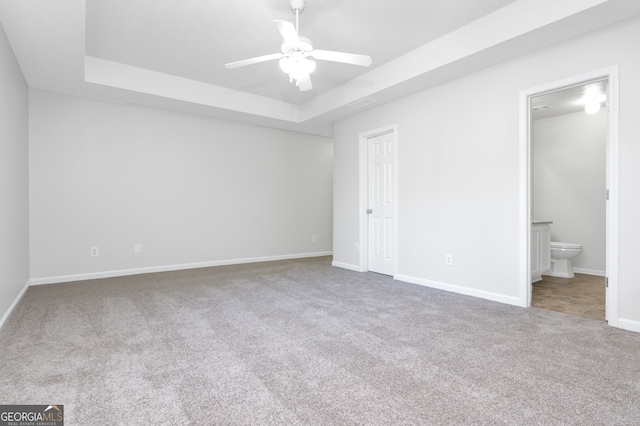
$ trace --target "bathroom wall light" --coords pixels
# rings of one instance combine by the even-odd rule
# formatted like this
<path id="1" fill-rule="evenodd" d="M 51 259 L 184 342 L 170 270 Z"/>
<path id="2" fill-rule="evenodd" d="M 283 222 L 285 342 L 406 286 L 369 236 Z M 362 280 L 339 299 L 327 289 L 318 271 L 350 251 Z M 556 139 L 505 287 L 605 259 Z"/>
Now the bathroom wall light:
<path id="1" fill-rule="evenodd" d="M 601 106 L 599 101 L 597 100 L 593 100 L 588 102 L 585 104 L 585 112 L 588 114 L 594 114 L 596 113 L 600 110 Z"/>
<path id="2" fill-rule="evenodd" d="M 606 93 L 605 95 L 606 88 L 602 84 L 602 82 L 595 82 L 585 85 L 583 88 L 583 96 L 582 101 L 584 105 L 585 112 L 589 114 L 594 114 L 600 110 L 602 102 L 606 102 Z"/>

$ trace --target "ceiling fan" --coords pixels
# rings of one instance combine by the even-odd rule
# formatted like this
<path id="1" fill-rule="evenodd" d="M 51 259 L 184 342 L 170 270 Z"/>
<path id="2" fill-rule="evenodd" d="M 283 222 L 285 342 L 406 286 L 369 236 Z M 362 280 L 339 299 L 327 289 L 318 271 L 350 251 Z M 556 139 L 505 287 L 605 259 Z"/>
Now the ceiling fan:
<path id="1" fill-rule="evenodd" d="M 372 62 L 371 56 L 356 54 L 314 49 L 309 39 L 299 36 L 298 29 L 299 14 L 304 8 L 305 4 L 304 0 L 290 0 L 290 5 L 296 15 L 296 24 L 287 21 L 273 20 L 284 41 L 281 47 L 281 52 L 266 55 L 225 64 L 226 69 L 231 69 L 254 64 L 271 60 L 280 59 L 279 63 L 282 70 L 289 75 L 291 82 L 295 81 L 300 91 L 307 91 L 312 89 L 310 74 L 315 68 L 316 63 L 310 58 L 362 66 L 370 66 Z"/>

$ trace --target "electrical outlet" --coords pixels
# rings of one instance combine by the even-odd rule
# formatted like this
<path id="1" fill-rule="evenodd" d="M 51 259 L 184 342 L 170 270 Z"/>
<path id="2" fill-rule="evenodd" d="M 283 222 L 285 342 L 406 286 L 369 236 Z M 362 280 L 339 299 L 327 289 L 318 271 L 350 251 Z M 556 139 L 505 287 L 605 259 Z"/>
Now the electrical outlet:
<path id="1" fill-rule="evenodd" d="M 134 253 L 138 254 L 142 252 L 141 245 L 142 244 L 135 244 L 134 247 Z"/>
<path id="2" fill-rule="evenodd" d="M 98 247 L 91 247 L 90 252 L 92 257 L 96 257 L 100 255 L 99 254 Z"/>
<path id="3" fill-rule="evenodd" d="M 445 259 L 445 265 L 449 266 L 453 265 L 453 259 L 451 254 L 446 254 Z"/>
<path id="4" fill-rule="evenodd" d="M 356 243 L 355 246 L 355 252 L 359 252 L 360 251 L 360 247 L 359 244 Z"/>
<path id="5" fill-rule="evenodd" d="M 312 237 L 312 242 L 315 243 L 317 242 L 317 237 L 318 236 L 314 235 Z"/>

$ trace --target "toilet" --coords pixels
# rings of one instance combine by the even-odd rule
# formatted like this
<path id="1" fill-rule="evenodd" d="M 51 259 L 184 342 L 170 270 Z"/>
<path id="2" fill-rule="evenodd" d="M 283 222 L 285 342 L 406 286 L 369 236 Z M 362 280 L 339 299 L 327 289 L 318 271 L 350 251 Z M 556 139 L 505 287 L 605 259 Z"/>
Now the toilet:
<path id="1" fill-rule="evenodd" d="M 570 260 L 580 255 L 583 251 L 583 246 L 579 244 L 566 243 L 560 242 L 555 242 L 551 241 L 551 270 L 547 275 L 566 278 L 573 278 L 574 274 L 572 270 Z"/>

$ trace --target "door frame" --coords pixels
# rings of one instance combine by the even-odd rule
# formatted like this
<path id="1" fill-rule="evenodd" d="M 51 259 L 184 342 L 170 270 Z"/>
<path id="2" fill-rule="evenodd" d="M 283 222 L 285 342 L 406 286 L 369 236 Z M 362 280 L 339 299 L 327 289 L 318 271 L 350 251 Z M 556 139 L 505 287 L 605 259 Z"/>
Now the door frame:
<path id="1" fill-rule="evenodd" d="M 398 124 L 392 124 L 365 132 L 359 134 L 359 244 L 359 269 L 362 273 L 368 271 L 368 261 L 369 257 L 368 248 L 369 239 L 368 230 L 368 215 L 366 212 L 368 205 L 369 176 L 368 169 L 368 139 L 385 134 L 392 133 L 394 137 L 392 141 L 394 153 L 392 177 L 393 179 L 392 189 L 393 211 L 393 236 L 392 241 L 393 261 L 393 269 L 392 276 L 396 276 L 397 272 L 398 252 L 398 138 Z"/>
<path id="2" fill-rule="evenodd" d="M 606 317 L 610 326 L 618 327 L 618 299 L 617 295 L 618 269 L 618 138 L 619 131 L 618 114 L 618 65 L 614 65 L 520 91 L 519 109 L 520 115 L 519 153 L 520 161 L 519 192 L 519 229 L 520 233 L 519 284 L 519 299 L 522 307 L 531 307 L 530 249 L 532 193 L 531 186 L 532 181 L 531 160 L 531 98 L 541 94 L 551 92 L 597 80 L 608 79 L 607 107 L 608 121 L 606 154 L 606 186 L 608 193 L 608 200 L 606 205 L 606 275 L 608 282 L 606 297 Z"/>

